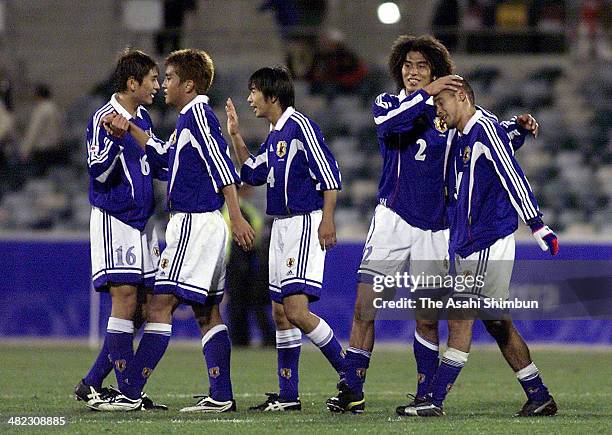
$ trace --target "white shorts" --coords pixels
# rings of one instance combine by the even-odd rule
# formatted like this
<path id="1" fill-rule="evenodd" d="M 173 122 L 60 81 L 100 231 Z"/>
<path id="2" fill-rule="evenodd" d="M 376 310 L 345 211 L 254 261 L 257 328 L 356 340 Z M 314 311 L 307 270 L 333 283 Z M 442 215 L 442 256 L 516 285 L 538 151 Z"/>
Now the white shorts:
<path id="1" fill-rule="evenodd" d="M 318 210 L 307 214 L 274 219 L 272 226 L 269 253 L 269 287 L 271 299 L 278 303 L 282 303 L 284 297 L 295 294 L 306 294 L 310 301 L 317 301 L 320 297 L 324 272 L 325 252 L 321 249 L 318 238 L 318 229 L 322 219 L 322 211 Z"/>
<path id="2" fill-rule="evenodd" d="M 90 222 L 91 259 L 92 271 L 92 277 L 94 288 L 99 291 L 109 291 L 109 286 L 127 284 L 139 287 L 152 288 L 160 254 L 158 240 L 152 224 L 148 225 L 146 229 L 142 232 L 120 221 L 103 210 L 96 207 L 92 207 Z"/>
<path id="3" fill-rule="evenodd" d="M 166 247 L 162 253 L 158 271 L 155 280 L 154 293 L 173 294 L 184 303 L 191 304 L 218 304 L 222 301 L 225 281 L 225 259 L 228 234 L 227 226 L 220 211 L 201 213 L 188 213 L 178 212 L 172 214 L 166 230 Z"/>
<path id="4" fill-rule="evenodd" d="M 497 241 L 488 248 L 471 254 L 464 259 L 457 255 L 455 259 L 456 269 L 456 278 L 463 276 L 464 283 L 458 288 L 460 284 L 456 279 L 453 297 L 458 297 L 508 299 L 509 295 L 509 288 L 515 256 L 515 236 L 511 234 Z M 473 279 L 467 280 L 470 275 Z"/>
<path id="5" fill-rule="evenodd" d="M 358 270 L 359 282 L 372 283 L 375 276 L 393 276 L 397 273 L 409 272 L 413 276 L 421 275 L 444 278 L 447 274 L 449 269 L 448 241 L 450 232 L 446 230 L 433 231 L 421 229 L 410 225 L 391 209 L 379 204 L 376 208 L 370 227 L 364 248 L 362 260 Z M 420 282 L 434 282 L 434 278 Z M 418 288 L 429 288 L 426 284 Z"/>

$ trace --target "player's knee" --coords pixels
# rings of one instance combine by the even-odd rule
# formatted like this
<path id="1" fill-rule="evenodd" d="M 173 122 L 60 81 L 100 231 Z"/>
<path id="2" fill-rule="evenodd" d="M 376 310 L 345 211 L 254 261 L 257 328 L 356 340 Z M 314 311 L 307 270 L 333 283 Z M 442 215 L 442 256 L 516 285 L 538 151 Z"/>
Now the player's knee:
<path id="1" fill-rule="evenodd" d="M 437 340 L 438 336 L 438 322 L 434 320 L 416 319 L 416 330 L 420 336 L 432 341 Z"/>
<path id="2" fill-rule="evenodd" d="M 305 323 L 306 323 L 309 312 L 308 310 L 301 307 L 295 306 L 285 306 L 285 314 L 286 318 L 291 324 L 296 326 L 301 329 L 305 329 Z"/>
<path id="3" fill-rule="evenodd" d="M 172 312 L 173 308 L 172 304 L 168 299 L 163 297 L 164 295 L 159 296 L 155 295 L 147 305 L 146 314 L 146 318 L 148 322 L 155 323 L 170 323 L 172 318 Z"/>
<path id="4" fill-rule="evenodd" d="M 291 327 L 290 323 L 285 314 L 283 305 L 279 304 L 273 304 L 272 309 L 272 317 L 277 330 L 290 329 Z"/>
<path id="5" fill-rule="evenodd" d="M 492 337 L 501 345 L 505 345 L 508 341 L 510 329 L 509 330 L 510 323 L 500 320 L 485 320 L 484 323 L 487 330 Z"/>

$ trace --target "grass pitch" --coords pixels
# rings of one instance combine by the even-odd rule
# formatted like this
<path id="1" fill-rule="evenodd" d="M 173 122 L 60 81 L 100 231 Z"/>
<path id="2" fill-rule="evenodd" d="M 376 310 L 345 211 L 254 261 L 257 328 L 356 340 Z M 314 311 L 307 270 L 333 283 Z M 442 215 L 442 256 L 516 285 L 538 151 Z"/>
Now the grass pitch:
<path id="1" fill-rule="evenodd" d="M 248 407 L 263 401 L 265 392 L 277 390 L 275 350 L 234 349 L 232 356 L 234 393 L 238 403 L 238 412 L 229 414 L 180 414 L 178 409 L 196 402 L 190 395 L 207 392 L 208 384 L 199 343 L 172 344 L 145 389 L 152 398 L 171 407 L 166 412 L 103 413 L 88 410 L 83 403 L 74 401 L 73 387 L 86 372 L 96 353 L 83 346 L 67 345 L 0 345 L 0 433 L 53 432 L 84 433 L 233 433 L 309 433 L 449 433 L 612 433 L 612 368 L 612 349 L 534 348 L 532 354 L 559 406 L 557 417 L 521 419 L 511 417 L 526 401 L 523 391 L 498 351 L 492 347 L 477 347 L 472 350 L 469 361 L 445 403 L 446 417 L 428 419 L 398 418 L 394 412 L 395 406 L 407 402 L 405 394 L 414 391 L 415 368 L 411 349 L 387 348 L 380 346 L 375 350 L 366 386 L 366 413 L 362 415 L 339 415 L 328 412 L 323 403 L 335 390 L 336 376 L 321 354 L 309 344 L 304 344 L 300 367 L 302 411 L 289 413 L 255 413 L 247 411 Z M 65 416 L 68 423 L 61 427 L 10 426 L 7 422 L 11 416 Z M 114 374 L 107 382 L 114 383 Z"/>

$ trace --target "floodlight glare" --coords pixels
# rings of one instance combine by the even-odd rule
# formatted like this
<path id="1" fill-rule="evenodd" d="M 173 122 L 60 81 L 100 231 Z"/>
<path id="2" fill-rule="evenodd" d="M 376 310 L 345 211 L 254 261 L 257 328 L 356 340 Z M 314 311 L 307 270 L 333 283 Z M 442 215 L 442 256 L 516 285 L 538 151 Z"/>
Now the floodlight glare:
<path id="1" fill-rule="evenodd" d="M 377 13 L 379 21 L 384 24 L 394 24 L 400 21 L 401 16 L 400 11 L 396 3 L 392 2 L 387 2 L 380 4 L 377 10 Z"/>

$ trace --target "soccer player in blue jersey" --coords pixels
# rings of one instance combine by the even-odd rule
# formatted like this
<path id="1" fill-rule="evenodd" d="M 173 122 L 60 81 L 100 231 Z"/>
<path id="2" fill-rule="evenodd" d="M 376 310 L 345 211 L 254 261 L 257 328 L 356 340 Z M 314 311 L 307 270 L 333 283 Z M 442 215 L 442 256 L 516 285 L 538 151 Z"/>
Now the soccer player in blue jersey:
<path id="1" fill-rule="evenodd" d="M 255 156 L 250 154 L 240 134 L 238 118 L 231 99 L 226 104 L 228 131 L 241 168 L 241 179 L 251 185 L 267 185 L 267 213 L 274 217 L 269 250 L 269 288 L 272 301 L 273 318 L 275 323 L 278 360 L 279 393 L 269 393 L 265 402 L 250 409 L 264 411 L 280 411 L 301 410 L 301 404 L 298 393 L 298 365 L 303 332 L 319 348 L 340 376 L 343 372 L 343 356 L 341 347 L 328 324 L 309 310 L 309 302 L 320 300 L 326 251 L 336 244 L 334 215 L 337 193 L 341 188 L 341 179 L 337 163 L 325 142 L 318 126 L 309 118 L 294 109 L 294 86 L 288 70 L 282 67 L 265 67 L 254 72 L 249 80 L 249 95 L 247 99 L 257 118 L 265 118 L 271 124 L 270 133 Z"/>
<path id="2" fill-rule="evenodd" d="M 529 226 L 541 249 L 555 256 L 559 250 L 557 237 L 543 222 L 532 190 L 516 159 L 507 134 L 497 122 L 485 116 L 474 104 L 474 92 L 465 80 L 457 92 L 443 91 L 435 97 L 438 117 L 450 128 L 457 128 L 457 138 L 451 150 L 450 161 L 452 165 L 450 185 L 453 189 L 453 198 L 456 202 L 454 215 L 450 227 L 451 236 L 450 251 L 456 254 L 456 275 L 481 276 L 482 283 L 462 292 L 455 292 L 451 297 L 462 300 L 492 298 L 499 300 L 507 300 L 515 250 L 514 235 L 519 217 Z M 489 323 L 499 329 L 498 343 L 507 361 L 514 371 L 527 396 L 527 401 L 516 416 L 540 416 L 555 415 L 557 406 L 540 376 L 537 368 L 531 359 L 528 347 L 504 313 L 490 313 Z M 466 316 L 451 316 L 448 321 L 449 332 L 448 345 L 432 382 L 432 396 L 424 402 L 409 405 L 402 410 L 401 415 L 424 416 L 442 416 L 444 400 L 468 358 L 474 319 L 470 313 Z M 500 340 L 502 333 L 506 338 Z"/>
<path id="3" fill-rule="evenodd" d="M 132 344 L 135 320 L 139 329 L 137 314 L 139 304 L 151 290 L 159 256 L 159 250 L 153 228 L 146 225 L 154 210 L 153 178 L 166 179 L 165 170 L 147 161 L 150 145 L 140 145 L 130 133 L 113 136 L 101 124 L 102 119 L 109 115 L 121 114 L 116 123 L 126 125 L 129 120 L 142 129 L 151 132 L 152 124 L 149 114 L 143 106 L 152 104 L 154 96 L 159 89 L 157 65 L 151 57 L 138 50 L 126 50 L 119 59 L 114 74 L 114 80 L 117 91 L 106 104 L 96 111 L 90 120 L 87 129 L 87 161 L 90 178 L 89 197 L 92 207 L 90 227 L 92 274 L 94 289 L 110 293 L 112 305 L 103 346 L 93 366 L 75 389 L 76 397 L 94 409 L 112 391 L 102 387 L 103 380 L 114 367 L 118 383 L 123 383 L 133 354 Z M 146 396 L 139 406 L 149 409 L 166 407 L 154 405 Z"/>
<path id="4" fill-rule="evenodd" d="M 339 384 L 340 393 L 326 402 L 332 412 L 363 412 L 365 405 L 363 386 L 374 343 L 374 321 L 376 312 L 372 300 L 380 295 L 373 291 L 372 282 L 377 277 L 410 271 L 410 275 L 445 276 L 448 270 L 448 230 L 445 183 L 446 161 L 450 147 L 447 128 L 437 119 L 432 97 L 444 90 L 457 90 L 463 80 L 458 76 L 452 75 L 453 67 L 448 51 L 439 41 L 428 35 L 418 37 L 403 35 L 395 41 L 389 59 L 389 69 L 399 91 L 398 95 L 383 93 L 376 98 L 372 110 L 383 161 L 383 169 L 378 192 L 379 204 L 376 208 L 364 247 L 362 261 L 358 271 L 358 284 L 352 329 L 346 356 L 346 381 Z M 429 387 L 438 365 L 438 323 L 434 313 L 417 312 L 417 323 L 413 345 L 419 379 L 415 401 L 429 395 Z M 531 123 L 530 117 L 525 116 L 503 124 L 509 133 L 521 130 L 520 122 Z M 437 296 L 442 289 L 420 287 L 416 291 L 427 296 Z M 518 142 L 524 139 L 524 134 L 514 139 Z"/>
<path id="5" fill-rule="evenodd" d="M 217 118 L 208 104 L 206 93 L 213 81 L 214 67 L 211 57 L 202 50 L 186 49 L 173 52 L 166 58 L 165 79 L 163 83 L 167 104 L 176 108 L 180 112 L 174 133 L 167 144 L 156 148 L 156 161 L 168 163 L 168 207 L 171 217 L 166 230 L 166 247 L 162 254 L 155 280 L 154 293 L 147 311 L 147 322 L 142 340 L 127 373 L 127 381 L 120 385 L 121 394 L 113 396 L 100 406 L 101 410 L 129 410 L 139 399 L 143 387 L 167 349 L 172 329 L 172 314 L 180 303 L 190 304 L 202 335 L 202 347 L 207 367 L 210 387 L 209 395 L 201 396 L 195 405 L 181 409 L 182 412 L 227 412 L 236 410 L 230 375 L 230 359 L 231 347 L 227 330 L 220 315 L 219 306 L 223 296 L 225 273 L 225 256 L 228 231 L 220 209 L 227 203 L 234 240 L 245 249 L 251 249 L 255 234 L 240 212 L 236 188 L 240 181 L 233 164 Z M 138 136 L 141 143 L 148 141 L 148 136 L 131 122 L 127 130 Z"/>

